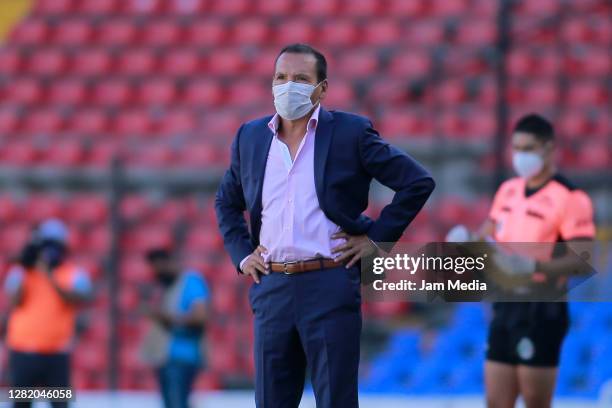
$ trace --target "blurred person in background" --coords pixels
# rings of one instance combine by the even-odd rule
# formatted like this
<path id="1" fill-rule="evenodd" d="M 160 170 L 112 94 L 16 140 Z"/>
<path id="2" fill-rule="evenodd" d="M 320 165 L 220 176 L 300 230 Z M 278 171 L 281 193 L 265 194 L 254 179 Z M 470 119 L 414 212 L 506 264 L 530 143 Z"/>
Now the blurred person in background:
<path id="1" fill-rule="evenodd" d="M 409 155 L 384 141 L 367 118 L 350 113 L 326 110 L 321 105 L 328 91 L 327 62 L 320 52 L 305 44 L 293 44 L 282 49 L 277 56 L 271 85 L 276 114 L 250 121 L 241 126 L 231 148 L 231 164 L 220 184 L 216 198 L 216 212 L 226 248 L 237 270 L 255 281 L 250 290 L 250 302 L 254 313 L 256 406 L 261 408 L 298 407 L 303 393 L 306 365 L 310 367 L 316 403 L 319 408 L 353 408 L 358 406 L 358 374 L 361 326 L 360 261 L 378 252 L 381 246 L 386 249 L 394 244 L 424 205 L 434 188 L 434 182 L 427 171 Z M 395 191 L 393 199 L 375 221 L 364 215 L 373 178 Z M 250 230 L 244 217 L 245 209 L 250 213 Z"/>
<path id="2" fill-rule="evenodd" d="M 462 225 L 454 227 L 447 236 L 447 241 L 461 242 L 485 239 L 508 243 L 573 243 L 589 249 L 595 234 L 592 204 L 590 198 L 558 172 L 554 162 L 555 143 L 553 125 L 547 120 L 535 113 L 520 118 L 514 129 L 512 137 L 513 167 L 518 176 L 503 183 L 495 195 L 489 217 L 477 233 L 470 232 Z M 527 408 L 546 408 L 551 406 L 556 380 L 562 343 L 569 327 L 568 306 L 566 302 L 498 302 L 493 304 L 493 317 L 489 331 L 485 370 L 485 383 L 488 408 L 513 408 L 520 394 Z M 541 261 L 522 255 L 505 255 L 498 250 L 493 256 L 495 266 L 508 276 L 525 280 L 564 296 L 568 275 L 584 269 L 584 263 L 561 245 L 555 245 L 551 260 Z"/>
<path id="3" fill-rule="evenodd" d="M 147 259 L 153 271 L 158 296 L 151 299 L 145 307 L 145 311 L 151 323 L 143 343 L 141 352 L 145 361 L 155 367 L 165 408 L 185 408 L 189 406 L 188 400 L 198 371 L 203 366 L 202 339 L 208 312 L 209 290 L 204 278 L 195 271 L 183 268 L 175 253 L 168 249 L 160 248 L 151 250 L 147 254 Z"/>
<path id="4" fill-rule="evenodd" d="M 88 274 L 72 262 L 68 256 L 68 228 L 58 219 L 50 219 L 43 222 L 34 233 L 31 240 L 22 251 L 19 264 L 13 266 L 6 277 L 4 288 L 9 298 L 10 310 L 7 328 L 6 342 L 9 353 L 9 383 L 11 387 L 70 387 L 70 351 L 72 347 L 78 307 L 91 298 L 92 287 Z M 56 408 L 69 406 L 66 401 L 52 401 L 51 405 Z M 31 406 L 31 402 L 15 402 L 14 407 L 22 408 Z"/>

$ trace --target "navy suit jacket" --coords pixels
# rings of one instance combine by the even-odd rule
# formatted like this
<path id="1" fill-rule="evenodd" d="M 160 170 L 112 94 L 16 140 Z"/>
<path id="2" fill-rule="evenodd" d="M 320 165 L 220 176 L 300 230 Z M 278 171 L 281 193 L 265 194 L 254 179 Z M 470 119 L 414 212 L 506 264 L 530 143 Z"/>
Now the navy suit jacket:
<path id="1" fill-rule="evenodd" d="M 327 111 L 321 108 L 315 136 L 314 169 L 315 185 L 320 207 L 326 216 L 348 234 L 353 235 L 367 234 L 371 240 L 389 248 L 400 238 L 405 229 L 422 208 L 435 186 L 433 179 L 423 167 L 407 154 L 382 140 L 368 119 L 357 115 L 338 111 Z M 219 225 L 226 248 L 236 266 L 259 245 L 259 235 L 261 227 L 262 189 L 267 158 L 273 135 L 268 125 L 272 115 L 243 124 L 239 129 L 231 148 L 231 163 L 221 182 L 216 195 L 215 206 Z M 372 178 L 395 191 L 394 199 L 382 211 L 379 218 L 374 220 L 362 214 L 368 205 L 368 195 Z M 250 232 L 244 216 L 245 209 L 250 214 Z"/>

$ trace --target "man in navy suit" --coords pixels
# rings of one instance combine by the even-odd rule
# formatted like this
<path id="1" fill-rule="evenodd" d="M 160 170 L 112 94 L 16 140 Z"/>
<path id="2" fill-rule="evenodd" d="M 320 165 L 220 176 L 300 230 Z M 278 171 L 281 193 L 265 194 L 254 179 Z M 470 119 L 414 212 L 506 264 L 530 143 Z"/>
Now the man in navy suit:
<path id="1" fill-rule="evenodd" d="M 434 188 L 434 181 L 425 169 L 408 155 L 382 140 L 368 119 L 354 114 L 324 110 L 320 104 L 328 91 L 327 64 L 323 55 L 308 45 L 294 44 L 284 48 L 277 57 L 272 86 L 276 114 L 242 124 L 231 147 L 231 163 L 219 186 L 216 198 L 216 212 L 226 248 L 240 273 L 251 276 L 255 283 L 250 288 L 249 297 L 254 314 L 256 385 L 256 406 L 260 408 L 298 408 L 304 386 L 306 366 L 310 368 L 317 408 L 358 408 L 358 372 L 361 327 L 360 260 L 393 245 L 423 206 Z M 368 204 L 368 193 L 373 177 L 396 192 L 392 202 L 385 207 L 376 221 L 362 214 Z M 250 229 L 244 217 L 245 209 L 250 215 Z"/>

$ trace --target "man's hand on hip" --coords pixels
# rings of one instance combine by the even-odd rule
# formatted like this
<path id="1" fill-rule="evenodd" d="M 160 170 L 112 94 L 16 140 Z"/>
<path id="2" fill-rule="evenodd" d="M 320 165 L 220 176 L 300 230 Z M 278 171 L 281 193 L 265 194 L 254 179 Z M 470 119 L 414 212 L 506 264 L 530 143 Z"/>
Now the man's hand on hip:
<path id="1" fill-rule="evenodd" d="M 344 262 L 348 261 L 345 268 L 349 268 L 362 258 L 366 257 L 378 252 L 378 248 L 369 238 L 366 234 L 353 236 L 343 232 L 339 232 L 332 235 L 331 239 L 345 239 L 346 242 L 332 249 L 332 254 L 337 262 Z"/>
<path id="2" fill-rule="evenodd" d="M 242 266 L 241 271 L 244 275 L 250 275 L 256 283 L 260 283 L 259 273 L 262 273 L 266 275 L 270 273 L 268 266 L 264 260 L 263 255 L 267 253 L 267 249 L 263 246 L 259 245 L 253 252 L 246 260 Z"/>

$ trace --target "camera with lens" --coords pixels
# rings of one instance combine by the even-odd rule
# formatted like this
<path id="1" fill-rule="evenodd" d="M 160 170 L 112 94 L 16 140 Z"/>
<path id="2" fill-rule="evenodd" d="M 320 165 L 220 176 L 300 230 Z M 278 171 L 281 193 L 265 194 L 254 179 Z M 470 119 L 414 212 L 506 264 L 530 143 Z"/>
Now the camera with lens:
<path id="1" fill-rule="evenodd" d="M 66 248 L 64 243 L 54 240 L 45 239 L 41 240 L 35 237 L 23 248 L 20 257 L 20 264 L 25 268 L 31 268 L 35 266 L 38 261 L 42 260 L 52 269 L 60 265 L 64 260 L 66 253 Z"/>

